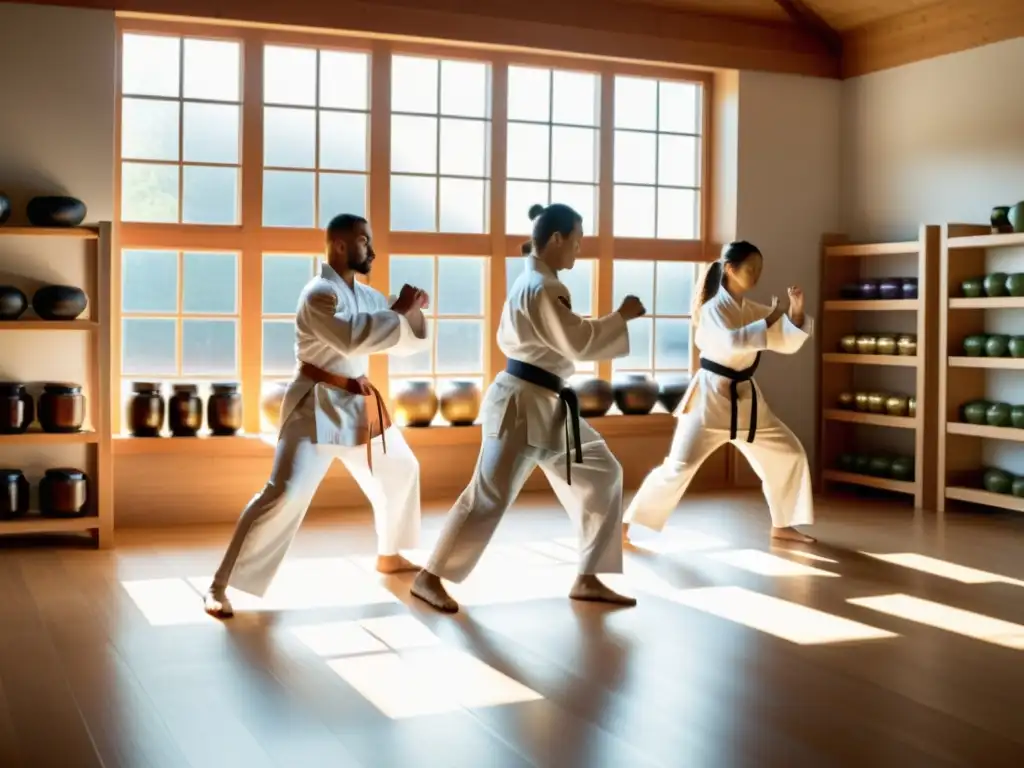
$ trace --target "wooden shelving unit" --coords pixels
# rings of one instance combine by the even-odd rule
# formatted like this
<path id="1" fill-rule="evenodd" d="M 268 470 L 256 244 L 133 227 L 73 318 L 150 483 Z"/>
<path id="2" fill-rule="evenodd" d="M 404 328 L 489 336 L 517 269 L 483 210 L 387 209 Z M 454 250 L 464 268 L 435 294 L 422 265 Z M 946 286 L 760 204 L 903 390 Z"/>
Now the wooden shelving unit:
<path id="1" fill-rule="evenodd" d="M 818 462 L 819 491 L 827 492 L 839 486 L 857 486 L 912 496 L 915 508 L 927 508 L 934 504 L 935 419 L 932 405 L 935 389 L 935 352 L 937 344 L 934 321 L 937 306 L 940 239 L 939 227 L 923 225 L 916 241 L 852 244 L 842 234 L 823 237 L 818 342 L 821 354 L 819 397 Z M 840 470 L 837 461 L 842 453 L 857 453 L 857 434 L 866 427 L 908 431 L 913 433 L 914 477 L 910 482 Z M 848 334 L 886 332 L 916 334 L 917 356 L 850 354 L 840 351 L 840 339 Z M 916 397 L 915 417 L 862 412 L 838 407 L 839 393 L 869 390 Z M 918 299 L 840 299 L 841 286 L 867 278 L 917 277 Z M 877 377 L 899 378 L 903 385 L 875 383 Z M 863 383 L 862 375 L 873 381 L 870 385 Z M 885 328 L 884 323 L 904 326 Z"/>
<path id="2" fill-rule="evenodd" d="M 85 516 L 71 518 L 44 518 L 35 510 L 20 519 L 0 522 L 0 535 L 90 532 L 100 548 L 112 548 L 114 529 L 113 504 L 113 448 L 110 412 L 111 397 L 111 274 L 113 247 L 113 231 L 109 221 L 95 227 L 57 228 L 25 227 L 0 227 L 0 265 L 3 265 L 3 243 L 12 238 L 45 238 L 80 241 L 88 261 L 85 271 L 87 279 L 83 287 L 88 297 L 90 318 L 71 321 L 48 321 L 33 319 L 0 322 L 0 336 L 26 331 L 55 333 L 72 332 L 84 334 L 83 343 L 87 344 L 87 405 L 91 430 L 73 434 L 50 434 L 33 429 L 22 435 L 0 435 L 0 448 L 19 446 L 36 449 L 51 446 L 84 445 L 88 453 L 85 469 L 88 479 L 88 498 Z M 46 355 L 46 349 L 40 349 L 40 355 Z M 35 486 L 39 478 L 30 478 Z"/>
<path id="3" fill-rule="evenodd" d="M 1003 370 L 1018 375 L 1024 368 L 1024 359 L 1008 357 L 967 357 L 963 350 L 964 338 L 973 334 L 1001 332 L 1008 321 L 1012 324 L 1017 317 L 998 312 L 1024 309 L 1024 297 L 962 297 L 961 282 L 995 272 L 1024 272 L 1024 234 L 992 234 L 990 225 L 946 224 L 941 230 L 939 338 L 937 492 L 937 509 L 943 511 L 951 500 L 1024 513 L 1024 498 L 983 490 L 982 476 L 985 465 L 985 449 L 996 441 L 1007 443 L 1024 443 L 1024 429 L 971 424 L 962 421 L 961 407 L 969 401 L 1001 399 L 991 395 L 993 377 Z M 1024 335 L 1023 323 L 1009 332 Z M 1014 404 L 1024 404 L 1023 393 Z"/>

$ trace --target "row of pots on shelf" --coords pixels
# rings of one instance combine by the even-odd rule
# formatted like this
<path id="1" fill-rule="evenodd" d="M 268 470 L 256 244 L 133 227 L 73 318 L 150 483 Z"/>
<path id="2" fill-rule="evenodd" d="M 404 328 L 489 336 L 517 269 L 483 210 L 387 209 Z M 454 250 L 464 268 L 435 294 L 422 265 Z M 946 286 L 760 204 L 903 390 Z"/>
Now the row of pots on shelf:
<path id="1" fill-rule="evenodd" d="M 203 404 L 195 384 L 176 384 L 172 386 L 172 395 L 165 400 L 159 383 L 137 382 L 132 384 L 132 393 L 127 406 L 127 415 L 129 431 L 133 437 L 160 437 L 166 418 L 173 437 L 195 437 L 203 425 Z M 238 383 L 216 383 L 211 386 L 212 392 L 206 405 L 206 422 L 213 436 L 234 436 L 242 427 L 242 400 Z"/>
<path id="2" fill-rule="evenodd" d="M 880 455 L 872 456 L 850 453 L 843 453 L 838 457 L 837 468 L 842 471 L 857 474 L 908 482 L 914 479 L 915 462 L 913 457 L 907 456 L 886 456 Z"/>
<path id="3" fill-rule="evenodd" d="M 993 233 L 1001 233 L 1024 232 L 1024 200 L 1012 206 L 997 206 L 992 208 L 990 220 Z"/>
<path id="4" fill-rule="evenodd" d="M 39 513 L 45 517 L 79 517 L 87 512 L 89 479 L 83 471 L 72 468 L 48 468 L 39 483 Z M 21 469 L 0 469 L 0 520 L 10 520 L 22 517 L 28 513 L 30 508 L 30 484 Z"/>
<path id="5" fill-rule="evenodd" d="M 997 468 L 988 468 L 982 475 L 982 488 L 989 492 L 1005 495 L 1010 494 L 1019 498 L 1024 498 L 1024 476 L 1016 476 L 1004 470 Z"/>
<path id="6" fill-rule="evenodd" d="M 967 336 L 963 342 L 963 351 L 967 357 L 992 357 L 996 358 L 1005 357 L 1024 358 L 1024 336 L 1019 335 L 995 334 L 987 334 L 983 333 Z"/>
<path id="7" fill-rule="evenodd" d="M 870 413 L 885 413 L 892 416 L 916 416 L 916 397 L 895 394 L 855 392 L 857 393 L 843 392 L 838 396 L 837 403 L 838 407 L 845 410 L 853 410 Z"/>
<path id="8" fill-rule="evenodd" d="M 840 338 L 839 347 L 843 353 L 869 355 L 877 354 L 884 355 L 917 356 L 917 336 L 912 334 L 884 334 L 848 334 Z"/>
<path id="9" fill-rule="evenodd" d="M 866 300 L 918 299 L 918 279 L 911 277 L 891 277 L 893 278 L 863 279 L 859 282 L 844 284 L 839 291 L 841 299 Z"/>
<path id="10" fill-rule="evenodd" d="M 75 227 L 80 225 L 86 217 L 87 209 L 84 203 L 76 198 L 67 196 L 40 196 L 30 199 L 26 207 L 26 216 L 32 225 L 42 227 Z M 9 218 L 12 211 L 12 205 L 9 197 L 0 191 L 0 225 L 4 224 Z"/>
<path id="11" fill-rule="evenodd" d="M 982 400 L 977 400 L 962 404 L 960 411 L 963 422 L 975 425 L 986 425 L 996 427 L 1024 428 L 1024 405 L 1011 405 L 1007 403 Z"/>
<path id="12" fill-rule="evenodd" d="M 21 434 L 27 431 L 37 417 L 42 431 L 49 433 L 76 433 L 81 431 L 85 422 L 86 402 L 80 385 L 63 383 L 48 383 L 43 385 L 43 389 L 38 399 L 38 415 L 36 411 L 35 402 L 22 383 L 0 382 L 0 434 Z"/>
<path id="13" fill-rule="evenodd" d="M 961 282 L 961 293 L 966 298 L 1001 297 L 1009 296 L 1018 297 L 1024 296 L 1024 273 L 1014 273 L 1010 274 L 999 272 L 986 275 L 968 278 Z"/>
<path id="14" fill-rule="evenodd" d="M 34 311 L 41 319 L 49 321 L 64 321 L 76 319 L 83 313 L 88 305 L 88 300 L 84 291 L 74 286 L 58 285 L 48 285 L 37 290 L 32 297 L 31 304 Z M 30 304 L 26 294 L 15 286 L 9 285 L 0 285 L 0 321 L 17 321 L 25 312 Z"/>

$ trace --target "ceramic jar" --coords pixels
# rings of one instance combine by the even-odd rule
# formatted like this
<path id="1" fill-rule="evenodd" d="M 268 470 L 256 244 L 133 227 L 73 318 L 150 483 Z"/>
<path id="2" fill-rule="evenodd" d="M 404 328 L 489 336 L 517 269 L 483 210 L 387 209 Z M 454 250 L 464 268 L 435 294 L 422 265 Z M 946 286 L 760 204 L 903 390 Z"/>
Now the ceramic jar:
<path id="1" fill-rule="evenodd" d="M 394 417 L 394 422 L 409 427 L 422 428 L 430 426 L 438 412 L 439 402 L 430 381 L 414 380 L 406 380 L 399 386 L 393 397 Z"/>
<path id="2" fill-rule="evenodd" d="M 0 520 L 12 520 L 23 516 L 29 511 L 29 504 L 30 486 L 22 471 L 17 469 L 0 469 Z"/>
<path id="3" fill-rule="evenodd" d="M 479 415 L 481 404 L 481 393 L 479 387 L 473 381 L 452 381 L 445 384 L 440 392 L 439 405 L 442 418 L 452 426 L 468 426 L 473 424 Z"/>
<path id="4" fill-rule="evenodd" d="M 202 401 L 199 396 L 197 386 L 193 384 L 177 384 L 172 387 L 172 395 L 167 402 L 168 424 L 172 437 L 195 437 L 202 426 L 203 414 Z"/>
<path id="5" fill-rule="evenodd" d="M 75 433 L 81 431 L 85 420 L 86 403 L 81 386 L 73 384 L 47 383 L 39 399 L 39 421 L 44 432 L 53 433 Z"/>
<path id="6" fill-rule="evenodd" d="M 160 385 L 152 382 L 137 382 L 132 385 L 133 392 L 128 405 L 128 423 L 131 434 L 135 437 L 158 437 L 163 426 L 165 415 L 165 401 L 160 392 Z"/>
<path id="7" fill-rule="evenodd" d="M 218 383 L 212 385 L 212 393 L 207 404 L 207 423 L 213 436 L 235 436 L 243 427 L 242 399 L 237 383 Z"/>
<path id="8" fill-rule="evenodd" d="M 85 514 L 88 501 L 88 483 L 85 473 L 77 469 L 65 468 L 48 469 L 39 484 L 40 512 L 45 517 L 76 517 Z"/>
<path id="9" fill-rule="evenodd" d="M 627 374 L 614 383 L 613 387 L 615 403 L 623 414 L 630 415 L 648 415 L 656 403 L 659 391 L 658 385 L 645 374 Z"/>
<path id="10" fill-rule="evenodd" d="M 26 431 L 34 419 L 34 404 L 31 396 L 27 393 L 23 384 L 12 382 L 0 382 L 0 434 L 21 434 Z"/>

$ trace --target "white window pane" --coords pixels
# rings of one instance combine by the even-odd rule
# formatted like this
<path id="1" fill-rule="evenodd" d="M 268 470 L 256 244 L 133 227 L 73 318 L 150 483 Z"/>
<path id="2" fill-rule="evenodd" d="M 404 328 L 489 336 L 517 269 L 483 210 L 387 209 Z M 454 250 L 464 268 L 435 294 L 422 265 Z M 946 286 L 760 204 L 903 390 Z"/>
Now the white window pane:
<path id="1" fill-rule="evenodd" d="M 239 168 L 233 167 L 184 166 L 182 222 L 189 224 L 234 225 L 239 224 Z"/>
<path id="2" fill-rule="evenodd" d="M 656 294 L 654 304 L 648 308 L 651 314 L 670 315 L 689 314 L 693 298 L 695 267 L 692 262 L 679 262 L 659 261 L 656 266 L 657 279 L 656 284 Z"/>
<path id="3" fill-rule="evenodd" d="M 550 201 L 550 192 L 549 185 L 545 182 L 508 181 L 506 189 L 506 233 L 528 235 L 532 233 L 532 223 L 528 215 L 529 209 L 535 204 L 548 205 Z"/>
<path id="4" fill-rule="evenodd" d="M 642 187 L 614 185 L 614 222 L 613 231 L 615 236 L 624 237 L 651 238 L 655 236 L 655 189 L 651 187 Z"/>
<path id="5" fill-rule="evenodd" d="M 389 262 L 389 293 L 395 296 L 399 294 L 403 285 L 408 284 L 425 291 L 431 295 L 432 305 L 437 298 L 433 296 L 434 288 L 434 279 L 435 259 L 431 256 L 392 256 Z"/>
<path id="6" fill-rule="evenodd" d="M 267 375 L 287 375 L 293 373 L 296 367 L 295 342 L 295 322 L 291 320 L 263 320 L 262 360 L 262 374 Z"/>
<path id="7" fill-rule="evenodd" d="M 510 179 L 538 179 L 545 180 L 550 178 L 549 153 L 550 128 L 546 125 L 536 125 L 517 123 L 509 123 L 507 137 L 507 174 Z"/>
<path id="8" fill-rule="evenodd" d="M 124 98 L 122 102 L 122 158 L 129 159 L 175 161 L 179 159 L 179 102 Z"/>
<path id="9" fill-rule="evenodd" d="M 176 375 L 176 321 L 172 319 L 124 319 L 122 326 L 122 373 L 126 375 Z"/>
<path id="10" fill-rule="evenodd" d="M 552 130 L 552 162 L 551 179 L 561 181 L 597 183 L 597 131 L 589 128 L 573 128 L 554 126 Z"/>
<path id="11" fill-rule="evenodd" d="M 183 256 L 183 282 L 182 311 L 186 313 L 221 314 L 235 314 L 238 310 L 237 294 L 238 290 L 238 274 L 237 253 L 193 253 L 185 252 Z"/>
<path id="12" fill-rule="evenodd" d="M 614 181 L 619 183 L 656 184 L 657 152 L 656 135 L 629 131 L 616 131 L 614 138 Z"/>
<path id="13" fill-rule="evenodd" d="M 121 193 L 121 220 L 136 222 L 156 222 L 165 223 L 178 221 L 178 181 L 179 167 L 170 165 L 158 165 L 124 162 L 122 166 Z"/>
<path id="14" fill-rule="evenodd" d="M 487 232 L 486 221 L 486 211 L 488 204 L 485 181 L 481 180 L 440 178 L 439 231 L 449 233 L 483 234 Z"/>
<path id="15" fill-rule="evenodd" d="M 239 163 L 240 127 L 240 107 L 232 105 L 197 103 L 185 103 L 184 108 L 183 139 L 183 159 L 188 162 L 235 164 Z"/>
<path id="16" fill-rule="evenodd" d="M 593 315 L 594 259 L 578 259 L 571 270 L 563 270 L 558 273 L 558 278 L 569 291 L 573 311 L 577 314 L 583 316 Z"/>
<path id="17" fill-rule="evenodd" d="M 327 174 L 321 173 L 320 178 L 318 227 L 325 228 L 332 218 L 342 212 L 366 217 L 366 176 L 361 174 Z"/>
<path id="18" fill-rule="evenodd" d="M 179 74 L 181 41 L 179 37 L 152 35 L 125 34 L 122 39 L 122 93 L 152 96 L 178 97 L 180 83 Z"/>
<path id="19" fill-rule="evenodd" d="M 267 107 L 264 111 L 264 165 L 270 167 L 299 168 L 315 168 L 316 126 L 316 111 L 312 109 L 295 109 Z"/>
<path id="20" fill-rule="evenodd" d="M 441 114 L 448 115 L 482 118 L 488 116 L 488 90 L 489 68 L 485 63 L 447 60 L 441 62 Z"/>
<path id="21" fill-rule="evenodd" d="M 567 204 L 576 210 L 583 218 L 583 235 L 596 235 L 597 223 L 597 187 L 592 185 L 552 183 L 551 188 L 551 201 Z"/>
<path id="22" fill-rule="evenodd" d="M 301 291 L 314 275 L 314 257 L 310 255 L 288 255 L 266 254 L 263 256 L 262 295 L 262 313 L 267 314 L 291 314 L 296 312 Z"/>
<path id="23" fill-rule="evenodd" d="M 122 278 L 122 311 L 129 313 L 133 312 L 148 313 L 172 313 L 178 310 L 178 251 L 149 251 L 123 250 L 121 268 Z"/>
<path id="24" fill-rule="evenodd" d="M 702 93 L 702 86 L 698 84 L 667 81 L 660 81 L 659 86 L 659 130 L 668 132 L 697 134 L 701 133 L 700 113 Z"/>
<path id="25" fill-rule="evenodd" d="M 667 239 L 698 239 L 698 230 L 697 192 L 693 190 L 686 190 L 658 188 L 658 208 L 657 237 Z"/>
<path id="26" fill-rule="evenodd" d="M 391 167 L 393 172 L 420 173 L 433 174 L 437 173 L 437 140 L 438 122 L 436 118 L 399 115 L 393 115 L 392 120 L 391 145 Z"/>
<path id="27" fill-rule="evenodd" d="M 436 369 L 438 373 L 475 373 L 483 370 L 483 320 L 458 320 L 440 319 L 436 321 L 437 345 L 437 360 Z"/>
<path id="28" fill-rule="evenodd" d="M 315 225 L 314 208 L 314 192 L 315 178 L 313 172 L 265 171 L 263 179 L 263 226 L 299 227 L 310 228 Z"/>
<path id="29" fill-rule="evenodd" d="M 632 320 L 628 325 L 628 331 L 630 339 L 630 352 L 627 356 L 613 361 L 613 370 L 617 371 L 626 370 L 648 370 L 652 368 L 652 318 L 645 317 Z"/>
<path id="30" fill-rule="evenodd" d="M 392 61 L 392 90 L 391 95 L 393 112 L 403 112 L 436 114 L 438 110 L 438 61 L 433 59 L 403 56 L 393 56 Z"/>
<path id="31" fill-rule="evenodd" d="M 237 320 L 193 320 L 187 319 L 182 321 L 182 375 L 234 375 L 236 371 L 237 344 L 236 339 Z"/>
<path id="32" fill-rule="evenodd" d="M 264 50 L 264 102 L 270 104 L 305 106 L 316 106 L 316 77 L 317 53 L 315 49 L 276 46 L 266 46 Z"/>
<path id="33" fill-rule="evenodd" d="M 516 66 L 509 66 L 508 71 L 508 119 L 516 120 L 547 122 L 550 118 L 551 74 L 550 70 Z"/>
<path id="34" fill-rule="evenodd" d="M 389 373 L 401 375 L 419 375 L 432 373 L 432 350 L 428 349 L 410 356 L 395 356 L 389 358 Z M 428 317 L 426 321 L 428 334 L 433 338 L 434 328 L 434 321 Z"/>
<path id="35" fill-rule="evenodd" d="M 689 365 L 690 352 L 689 335 L 690 321 L 686 319 L 666 318 L 655 318 L 655 352 L 654 367 L 664 369 L 687 369 Z"/>
<path id="36" fill-rule="evenodd" d="M 368 115 L 364 113 L 336 112 L 320 112 L 320 150 L 319 165 L 320 169 L 352 171 L 367 171 L 367 156 L 368 134 L 367 129 Z"/>
<path id="37" fill-rule="evenodd" d="M 438 277 L 437 296 L 433 297 L 437 315 L 483 315 L 486 259 L 477 257 L 439 257 L 438 262 Z"/>
<path id="38" fill-rule="evenodd" d="M 446 175 L 469 176 L 484 178 L 488 176 L 487 132 L 491 124 L 477 120 L 441 119 L 440 124 L 440 173 Z"/>
<path id="39" fill-rule="evenodd" d="M 599 113 L 600 80 L 598 75 L 587 73 L 555 70 L 553 74 L 553 109 L 552 122 L 576 125 L 597 126 L 599 122 Z"/>
<path id="40" fill-rule="evenodd" d="M 436 179 L 432 177 L 415 177 L 392 175 L 391 182 L 391 230 L 396 231 L 408 231 L 431 232 L 436 231 L 437 188 Z"/>
<path id="41" fill-rule="evenodd" d="M 668 186 L 699 187 L 699 141 L 696 137 L 665 135 L 658 135 L 658 184 Z"/>
<path id="42" fill-rule="evenodd" d="M 369 55 L 361 52 L 329 51 L 320 51 L 320 100 L 318 104 L 322 107 L 361 110 L 369 110 Z"/>
<path id="43" fill-rule="evenodd" d="M 514 282 L 525 270 L 526 257 L 506 257 L 505 261 L 506 275 L 506 294 L 507 296 L 510 292 Z"/>
<path id="44" fill-rule="evenodd" d="M 656 130 L 658 105 L 657 96 L 657 81 L 652 79 L 616 76 L 614 85 L 615 95 L 614 124 L 616 128 L 630 128 L 644 130 Z"/>
<path id="45" fill-rule="evenodd" d="M 616 309 L 627 295 L 636 295 L 650 312 L 654 306 L 654 290 L 655 262 L 651 261 L 623 260 L 613 262 L 613 305 Z"/>
<path id="46" fill-rule="evenodd" d="M 240 101 L 241 46 L 238 42 L 196 39 L 185 39 L 184 50 L 183 96 L 187 99 L 197 99 L 236 102 Z"/>

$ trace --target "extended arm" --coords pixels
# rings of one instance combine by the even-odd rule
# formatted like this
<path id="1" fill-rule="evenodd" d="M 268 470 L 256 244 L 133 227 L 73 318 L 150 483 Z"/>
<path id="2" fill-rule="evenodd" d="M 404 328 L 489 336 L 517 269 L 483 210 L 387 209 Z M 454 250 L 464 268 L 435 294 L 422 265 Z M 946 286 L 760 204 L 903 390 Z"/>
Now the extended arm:
<path id="1" fill-rule="evenodd" d="M 764 307 L 764 318 L 738 327 L 732 327 L 732 323 L 719 306 L 709 302 L 701 311 L 695 339 L 696 346 L 701 350 L 724 349 L 740 352 L 757 352 L 769 349 L 769 334 L 771 329 L 776 327 L 780 324 L 776 322 L 769 325 L 770 308 Z"/>
<path id="2" fill-rule="evenodd" d="M 619 358 L 629 354 L 629 338 L 625 319 L 617 312 L 598 319 L 585 319 L 576 314 L 557 297 L 546 286 L 530 298 L 531 306 L 529 315 L 533 322 L 536 333 L 546 344 L 567 358 L 580 361 L 593 361 Z"/>
<path id="3" fill-rule="evenodd" d="M 371 312 L 337 313 L 337 296 L 330 287 L 324 286 L 311 289 L 299 306 L 299 321 L 320 341 L 346 356 L 367 355 L 391 350 L 413 335 L 409 322 L 401 315 L 389 309 Z"/>
<path id="4" fill-rule="evenodd" d="M 397 357 L 407 357 L 430 349 L 431 342 L 426 321 L 421 309 L 415 308 L 408 311 L 403 317 L 408 321 L 411 332 L 405 336 L 395 345 L 387 350 L 389 355 Z M 398 296 L 390 296 L 387 302 L 389 306 L 393 306 L 397 300 Z"/>

